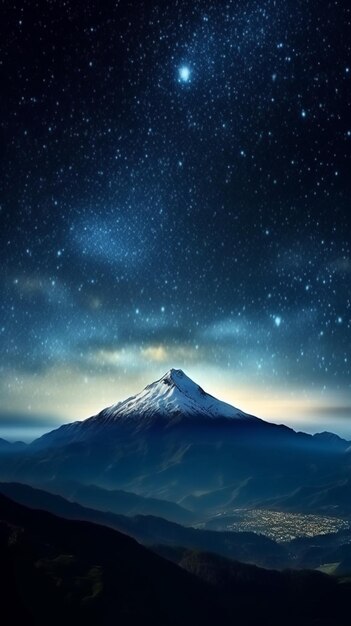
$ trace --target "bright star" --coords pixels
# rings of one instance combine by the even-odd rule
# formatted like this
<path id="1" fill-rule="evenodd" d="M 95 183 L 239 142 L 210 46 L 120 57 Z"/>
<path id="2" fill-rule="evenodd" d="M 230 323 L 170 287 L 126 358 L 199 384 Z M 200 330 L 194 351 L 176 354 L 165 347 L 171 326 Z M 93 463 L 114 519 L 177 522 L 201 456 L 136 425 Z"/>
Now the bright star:
<path id="1" fill-rule="evenodd" d="M 179 81 L 182 82 L 189 82 L 190 78 L 190 72 L 191 74 L 189 67 L 185 66 L 181 66 L 178 71 L 179 75 Z"/>

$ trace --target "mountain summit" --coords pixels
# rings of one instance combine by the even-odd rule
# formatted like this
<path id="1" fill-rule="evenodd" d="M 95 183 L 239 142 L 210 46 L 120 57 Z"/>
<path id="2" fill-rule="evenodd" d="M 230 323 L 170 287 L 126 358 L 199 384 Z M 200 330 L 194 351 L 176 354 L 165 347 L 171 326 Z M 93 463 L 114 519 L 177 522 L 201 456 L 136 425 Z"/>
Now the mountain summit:
<path id="1" fill-rule="evenodd" d="M 98 415 L 108 421 L 121 420 L 136 417 L 150 418 L 155 415 L 172 418 L 177 416 L 199 418 L 225 418 L 243 420 L 258 420 L 258 418 L 248 415 L 236 408 L 218 399 L 207 393 L 180 369 L 170 369 L 163 377 L 148 386 L 140 393 L 106 409 Z"/>
<path id="2" fill-rule="evenodd" d="M 216 419 L 227 423 L 234 422 L 238 424 L 265 424 L 262 420 L 247 414 L 225 402 L 219 400 L 207 393 L 181 370 L 172 368 L 158 380 L 146 386 L 141 392 L 107 408 L 95 415 L 85 420 L 64 425 L 44 435 L 33 443 L 31 447 L 41 447 L 51 445 L 60 446 L 79 441 L 98 440 L 112 443 L 119 428 L 140 434 L 142 430 L 155 426 L 168 428 L 181 422 L 195 424 L 199 427 Z"/>

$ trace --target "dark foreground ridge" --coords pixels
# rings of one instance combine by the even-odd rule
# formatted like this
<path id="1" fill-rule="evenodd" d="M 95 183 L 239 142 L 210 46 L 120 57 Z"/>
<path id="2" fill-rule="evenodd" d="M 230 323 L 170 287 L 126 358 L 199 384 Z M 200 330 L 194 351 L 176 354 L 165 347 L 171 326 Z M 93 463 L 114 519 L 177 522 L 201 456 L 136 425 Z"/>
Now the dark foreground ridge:
<path id="1" fill-rule="evenodd" d="M 252 626 L 258 623 L 276 625 L 280 624 L 308 626 L 347 626 L 350 585 L 316 572 L 276 572 L 245 565 L 206 553 L 188 551 L 181 548 L 160 549 L 162 557 L 137 544 L 133 539 L 106 527 L 86 522 L 66 520 L 45 512 L 32 510 L 0 495 L 0 531 L 2 610 L 4 615 L 11 615 L 11 623 L 24 623 L 30 626 L 88 624 L 92 626 L 103 626 L 114 623 L 129 626 L 145 623 L 167 626 L 211 624 Z"/>

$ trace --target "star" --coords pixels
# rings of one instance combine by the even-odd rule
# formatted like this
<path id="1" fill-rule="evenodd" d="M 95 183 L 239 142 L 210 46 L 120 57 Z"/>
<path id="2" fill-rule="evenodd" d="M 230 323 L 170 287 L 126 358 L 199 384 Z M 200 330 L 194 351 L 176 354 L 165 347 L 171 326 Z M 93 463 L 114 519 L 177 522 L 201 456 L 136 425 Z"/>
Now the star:
<path id="1" fill-rule="evenodd" d="M 282 321 L 281 317 L 279 316 L 275 316 L 274 321 L 274 322 L 277 328 L 278 327 L 281 325 Z"/>
<path id="2" fill-rule="evenodd" d="M 190 81 L 191 72 L 189 67 L 185 65 L 184 65 L 180 67 L 178 71 L 179 78 L 179 82 L 186 83 Z"/>

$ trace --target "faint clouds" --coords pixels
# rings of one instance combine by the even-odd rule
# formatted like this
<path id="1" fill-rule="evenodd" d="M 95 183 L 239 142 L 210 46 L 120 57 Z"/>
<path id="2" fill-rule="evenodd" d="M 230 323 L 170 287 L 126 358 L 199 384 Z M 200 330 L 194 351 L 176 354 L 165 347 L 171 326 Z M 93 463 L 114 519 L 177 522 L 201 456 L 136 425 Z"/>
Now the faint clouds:
<path id="1" fill-rule="evenodd" d="M 150 363 L 157 364 L 164 363 L 167 370 L 167 366 L 172 367 L 175 362 L 180 363 L 193 362 L 199 360 L 199 352 L 198 347 L 194 347 L 182 345 L 178 346 L 172 346 L 161 344 L 148 344 L 150 345 L 140 347 L 136 345 L 127 345 L 120 348 L 103 348 L 95 350 L 88 355 L 88 364 L 98 368 L 116 370 L 136 370 L 145 371 L 145 367 Z"/>
<path id="2" fill-rule="evenodd" d="M 141 351 L 143 356 L 146 360 L 150 360 L 156 362 L 162 362 L 169 358 L 169 355 L 166 348 L 164 346 L 160 345 L 158 346 L 148 346 L 147 348 L 143 348 Z"/>
<path id="3" fill-rule="evenodd" d="M 230 318 L 226 318 L 215 322 L 209 326 L 205 330 L 203 334 L 207 338 L 216 340 L 224 340 L 232 338 L 239 338 L 246 337 L 248 331 L 251 326 L 250 322 L 246 322 L 243 320 L 235 320 Z"/>
<path id="4" fill-rule="evenodd" d="M 58 305 L 68 304 L 70 300 L 69 291 L 62 282 L 48 276 L 32 275 L 22 275 L 11 278 L 11 283 L 13 288 L 19 297 L 29 300 L 35 300 L 40 298 L 44 300 L 49 304 Z"/>
<path id="5" fill-rule="evenodd" d="M 136 365 L 136 352 L 134 347 L 124 347 L 120 349 L 113 349 L 105 348 L 99 349 L 89 354 L 87 359 L 89 364 L 102 368 L 115 368 L 113 369 L 134 368 Z"/>
<path id="6" fill-rule="evenodd" d="M 340 257 L 336 259 L 330 264 L 330 269 L 337 273 L 343 274 L 347 274 L 351 273 L 351 259 L 348 257 Z"/>

